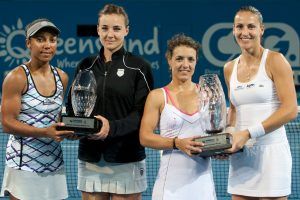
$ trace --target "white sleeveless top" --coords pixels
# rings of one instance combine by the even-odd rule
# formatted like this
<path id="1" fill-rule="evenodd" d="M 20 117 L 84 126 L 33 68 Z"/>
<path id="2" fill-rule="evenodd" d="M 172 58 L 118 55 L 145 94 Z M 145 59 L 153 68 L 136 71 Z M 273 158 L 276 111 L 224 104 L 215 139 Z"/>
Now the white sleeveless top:
<path id="1" fill-rule="evenodd" d="M 236 129 L 239 130 L 247 129 L 250 126 L 260 123 L 270 116 L 274 112 L 277 110 L 280 105 L 274 83 L 268 76 L 266 72 L 265 66 L 266 60 L 268 53 L 268 49 L 265 49 L 263 53 L 262 57 L 258 71 L 256 75 L 253 79 L 248 82 L 243 83 L 238 81 L 237 76 L 237 66 L 240 60 L 240 56 L 236 59 L 230 80 L 230 98 L 232 103 L 236 109 Z M 251 145 L 268 144 L 279 141 L 286 140 L 286 134 L 285 129 L 283 126 L 278 129 L 261 137 L 254 139 L 250 139 L 247 143 L 247 145 Z"/>
<path id="2" fill-rule="evenodd" d="M 216 199 L 211 166 L 211 162 L 210 158 L 204 159 L 198 156 L 194 156 L 190 157 L 179 150 L 169 149 L 171 150 L 164 150 L 161 158 L 159 172 L 153 189 L 152 200 L 180 200 L 184 199 L 203 200 L 211 199 L 212 200 Z M 167 103 L 168 96 L 172 102 L 172 100 L 168 93 L 167 88 L 163 88 L 164 97 L 165 101 L 165 105 L 160 118 L 160 136 L 172 138 L 176 137 L 181 138 L 185 138 L 203 134 L 200 122 L 200 116 L 198 112 L 191 114 L 184 113 L 174 106 Z"/>
<path id="3" fill-rule="evenodd" d="M 248 140 L 243 152 L 234 154 L 230 156 L 230 163 L 228 179 L 228 193 L 246 196 L 259 197 L 276 197 L 289 195 L 291 192 L 291 177 L 292 161 L 291 154 L 284 125 L 274 131 L 257 138 Z M 277 110 L 280 105 L 273 81 L 268 76 L 265 67 L 268 52 L 265 48 L 257 74 L 250 82 L 242 83 L 237 80 L 237 68 L 240 58 L 236 59 L 230 81 L 230 97 L 233 104 L 236 108 L 236 114 L 237 130 L 243 130 L 250 126 L 261 122 L 270 116 L 273 112 Z"/>
<path id="4" fill-rule="evenodd" d="M 185 138 L 194 136 L 205 135 L 204 131 L 202 130 L 200 120 L 199 122 L 200 116 L 198 112 L 196 112 L 192 114 L 188 114 L 184 112 L 173 106 L 174 105 L 175 105 L 173 100 L 169 94 L 168 96 L 168 89 L 163 87 L 165 103 L 164 109 L 163 109 L 161 114 L 159 126 L 160 130 L 160 135 L 171 138 L 177 137 L 180 138 Z M 173 104 L 173 105 L 167 104 L 168 97 Z"/>
<path id="5" fill-rule="evenodd" d="M 54 141 L 53 139 L 44 137 L 23 137 L 11 134 L 8 141 L 6 152 L 6 165 L 11 168 L 28 171 L 39 173 L 53 172 L 63 167 L 63 156 L 60 142 Z M 63 84 L 56 68 L 50 65 L 50 67 L 54 77 L 56 87 L 55 94 L 48 96 L 41 95 L 37 89 L 28 67 L 25 65 L 21 65 L 25 72 L 27 77 L 27 91 L 21 96 L 21 108 L 18 120 L 29 125 L 40 128 L 48 127 L 57 122 L 62 109 L 63 99 Z"/>

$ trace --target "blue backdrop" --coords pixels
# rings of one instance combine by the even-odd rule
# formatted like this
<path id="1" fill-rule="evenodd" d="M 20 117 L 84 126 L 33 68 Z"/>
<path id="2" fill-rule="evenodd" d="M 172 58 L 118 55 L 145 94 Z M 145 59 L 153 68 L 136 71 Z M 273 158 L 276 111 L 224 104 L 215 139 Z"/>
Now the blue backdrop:
<path id="1" fill-rule="evenodd" d="M 155 0 L 131 0 L 109 1 L 103 0 L 99 1 L 93 0 L 78 1 L 64 0 L 46 0 L 42 1 L 32 0 L 17 0 L 13 1 L 0 1 L 0 83 L 8 71 L 30 58 L 25 46 L 25 34 L 24 29 L 26 24 L 37 18 L 46 17 L 53 21 L 62 31 L 59 41 L 57 55 L 52 61 L 52 65 L 60 67 L 72 77 L 77 63 L 84 57 L 98 52 L 100 45 L 97 37 L 89 36 L 78 36 L 78 26 L 85 25 L 97 25 L 98 11 L 107 3 L 114 3 L 124 6 L 129 15 L 130 23 L 130 32 L 126 40 L 126 49 L 143 56 L 151 62 L 154 74 L 156 87 L 162 86 L 170 82 L 170 77 L 165 59 L 166 42 L 171 36 L 177 33 L 185 33 L 197 39 L 202 45 L 200 57 L 194 77 L 194 81 L 198 82 L 199 76 L 204 73 L 218 73 L 225 88 L 223 77 L 223 66 L 225 62 L 236 57 L 241 52 L 234 40 L 232 34 L 232 23 L 236 10 L 243 5 L 252 5 L 256 7 L 262 12 L 266 29 L 263 42 L 265 47 L 278 51 L 284 54 L 293 68 L 298 96 L 300 100 L 300 46 L 299 41 L 300 25 L 299 20 L 300 16 L 299 12 L 300 2 L 289 0 L 284 1 L 274 0 L 254 0 L 250 1 L 240 0 L 178 0 L 174 1 L 166 0 L 159 1 Z"/>

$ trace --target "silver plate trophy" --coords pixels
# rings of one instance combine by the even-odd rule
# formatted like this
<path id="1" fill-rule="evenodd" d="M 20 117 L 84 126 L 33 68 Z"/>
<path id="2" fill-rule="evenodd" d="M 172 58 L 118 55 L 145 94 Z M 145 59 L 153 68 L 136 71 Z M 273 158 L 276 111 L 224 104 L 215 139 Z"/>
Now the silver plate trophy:
<path id="1" fill-rule="evenodd" d="M 96 91 L 97 86 L 95 76 L 91 70 L 80 70 L 75 79 L 71 87 L 71 102 L 75 117 L 71 116 L 62 116 L 62 121 L 65 125 L 58 128 L 61 130 L 73 130 L 76 135 L 82 136 L 92 134 L 99 132 L 102 125 L 101 121 L 100 121 L 93 117 L 90 117 L 91 114 L 95 105 L 96 99 L 97 98 Z"/>
<path id="2" fill-rule="evenodd" d="M 203 142 L 205 145 L 202 152 L 198 154 L 199 156 L 206 157 L 218 155 L 225 154 L 224 150 L 230 148 L 231 148 L 231 137 L 229 133 L 224 133 L 225 128 L 226 124 L 226 104 L 224 92 L 220 80 L 216 74 L 208 74 L 200 76 L 199 82 L 199 110 L 201 117 L 201 125 L 207 136 L 196 139 L 196 141 Z"/>

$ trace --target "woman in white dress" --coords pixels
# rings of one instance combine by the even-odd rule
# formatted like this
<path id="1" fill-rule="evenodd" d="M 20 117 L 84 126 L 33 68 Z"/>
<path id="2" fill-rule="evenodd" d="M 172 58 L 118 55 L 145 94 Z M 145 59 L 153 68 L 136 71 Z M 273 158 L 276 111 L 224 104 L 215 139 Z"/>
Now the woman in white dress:
<path id="1" fill-rule="evenodd" d="M 292 159 L 284 125 L 285 124 L 297 117 L 297 103 L 292 71 L 290 65 L 282 54 L 264 48 L 261 44 L 261 38 L 264 32 L 263 20 L 260 12 L 255 8 L 251 6 L 239 8 L 234 19 L 233 33 L 236 40 L 241 49 L 241 55 L 237 58 L 225 64 L 224 71 L 225 78 L 228 88 L 228 93 L 230 97 L 230 106 L 228 120 L 228 126 L 234 126 L 236 131 L 232 133 L 233 137 L 233 146 L 231 152 L 236 151 L 244 147 L 243 153 L 233 154 L 230 159 L 230 167 L 228 185 L 228 192 L 232 194 L 232 200 L 285 200 L 291 192 L 291 179 Z"/>
<path id="2" fill-rule="evenodd" d="M 178 34 L 169 40 L 166 55 L 172 76 L 172 80 L 169 84 L 162 88 L 152 90 L 148 96 L 145 106 L 140 131 L 140 141 L 143 146 L 161 150 L 163 150 L 158 175 L 154 187 L 152 197 L 153 200 L 180 200 L 184 199 L 203 200 L 212 200 L 216 199 L 211 166 L 210 158 L 203 158 L 192 154 L 192 152 L 201 152 L 202 143 L 194 141 L 194 139 L 201 136 L 203 132 L 200 123 L 200 116 L 198 112 L 198 99 L 197 86 L 192 80 L 198 58 L 199 43 L 190 37 L 183 34 Z M 154 133 L 158 124 L 160 134 Z"/>

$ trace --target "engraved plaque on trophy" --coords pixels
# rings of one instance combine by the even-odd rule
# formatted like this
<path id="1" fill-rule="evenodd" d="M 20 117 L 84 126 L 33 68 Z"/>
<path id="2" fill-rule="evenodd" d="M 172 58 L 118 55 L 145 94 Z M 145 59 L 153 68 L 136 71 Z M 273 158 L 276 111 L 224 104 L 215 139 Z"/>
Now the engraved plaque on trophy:
<path id="1" fill-rule="evenodd" d="M 205 144 L 202 152 L 198 154 L 199 156 L 206 157 L 224 154 L 226 149 L 231 148 L 231 137 L 229 133 L 224 133 L 225 128 L 226 124 L 226 105 L 225 96 L 220 80 L 216 74 L 208 74 L 200 76 L 199 84 L 199 110 L 201 117 L 201 125 L 207 136 L 202 137 L 195 140 Z"/>
<path id="2" fill-rule="evenodd" d="M 61 121 L 66 125 L 58 127 L 58 130 L 70 130 L 74 131 L 76 135 L 81 136 L 92 134 L 99 132 L 102 125 L 101 121 L 100 121 L 93 117 L 90 117 L 91 114 L 95 105 L 96 99 L 97 98 L 96 91 L 97 86 L 95 76 L 91 70 L 80 70 L 72 84 L 71 89 L 71 102 L 74 113 L 75 116 L 71 116 L 63 115 Z"/>

